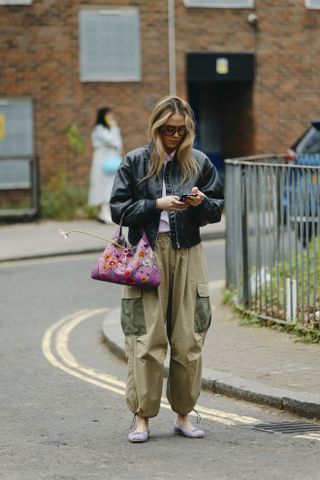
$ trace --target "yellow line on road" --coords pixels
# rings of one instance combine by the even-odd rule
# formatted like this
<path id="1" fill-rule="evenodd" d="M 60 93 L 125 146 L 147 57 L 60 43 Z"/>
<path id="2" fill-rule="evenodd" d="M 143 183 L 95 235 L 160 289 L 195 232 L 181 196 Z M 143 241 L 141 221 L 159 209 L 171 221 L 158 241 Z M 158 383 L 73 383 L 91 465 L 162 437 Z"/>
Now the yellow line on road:
<path id="1" fill-rule="evenodd" d="M 299 438 L 311 440 L 315 440 L 320 441 L 320 435 L 315 433 L 308 433 L 310 434 L 301 435 L 295 435 L 294 438 Z"/>
<path id="2" fill-rule="evenodd" d="M 68 345 L 70 336 L 73 330 L 82 322 L 98 314 L 108 312 L 107 308 L 102 309 L 88 310 L 83 310 L 76 312 L 61 319 L 48 328 L 44 335 L 42 343 L 42 350 L 44 355 L 53 366 L 79 379 L 99 387 L 120 395 L 125 396 L 125 383 L 114 376 L 100 372 L 90 367 L 86 367 L 80 364 L 70 351 Z M 233 426 L 239 424 L 243 424 L 247 425 L 260 423 L 261 421 L 253 417 L 239 415 L 221 410 L 209 408 L 197 404 L 196 409 L 201 414 L 202 418 L 229 426 Z M 299 438 L 311 440 L 320 440 L 320 435 L 311 433 L 304 435 L 297 435 L 293 438 Z M 161 407 L 165 409 L 171 410 L 171 407 L 166 398 L 161 398 Z M 191 415 L 195 416 L 195 412 L 191 412 Z"/>
<path id="3" fill-rule="evenodd" d="M 74 328 L 75 328 L 83 321 L 88 319 L 88 315 L 81 315 L 67 321 L 56 333 L 56 349 L 61 358 L 70 368 L 75 369 L 86 375 L 88 375 L 99 380 L 111 383 L 115 386 L 121 387 L 125 389 L 125 382 L 119 380 L 113 376 L 98 372 L 95 369 L 81 366 L 69 350 L 68 345 L 69 337 Z M 102 309 L 98 311 L 94 311 L 90 316 L 92 316 L 102 312 L 106 312 L 108 309 Z"/>
<path id="4" fill-rule="evenodd" d="M 252 417 L 246 416 L 240 416 L 236 414 L 228 412 L 226 412 L 215 409 L 203 407 L 199 407 L 199 409 L 201 408 L 201 413 L 207 413 L 212 414 L 218 417 L 226 417 L 231 420 L 237 422 L 239 422 L 243 424 L 256 424 L 258 421 L 260 424 L 260 420 L 257 419 Z"/>
<path id="5" fill-rule="evenodd" d="M 106 309 L 98 309 L 94 310 L 83 310 L 63 318 L 48 328 L 43 338 L 42 346 L 42 350 L 45 356 L 52 365 L 67 373 L 87 382 L 121 395 L 125 395 L 125 383 L 115 377 L 81 365 L 72 354 L 68 347 L 69 338 L 72 332 L 80 323 L 97 314 L 108 311 Z M 196 408 L 201 414 L 203 418 L 230 426 L 239 423 L 258 423 L 257 419 L 248 417 L 240 416 L 215 409 L 211 409 L 197 405 Z M 161 407 L 167 409 L 172 410 L 166 398 L 162 398 Z M 193 411 L 191 415 L 196 415 Z"/>
<path id="6" fill-rule="evenodd" d="M 89 318 L 94 315 L 101 312 L 101 308 L 100 310 L 87 311 L 83 310 L 63 318 L 48 328 L 44 335 L 42 343 L 42 350 L 44 355 L 51 364 L 55 367 L 75 377 L 95 385 L 109 390 L 113 392 L 121 395 L 125 395 L 125 391 L 118 388 L 116 388 L 111 385 L 106 385 L 105 383 L 89 377 L 79 372 L 72 368 L 67 367 L 60 361 L 56 357 L 53 352 L 51 348 L 52 341 L 54 337 L 55 331 L 61 327 L 65 323 L 71 321 L 75 318 L 80 318 L 81 316 L 82 320 Z"/>

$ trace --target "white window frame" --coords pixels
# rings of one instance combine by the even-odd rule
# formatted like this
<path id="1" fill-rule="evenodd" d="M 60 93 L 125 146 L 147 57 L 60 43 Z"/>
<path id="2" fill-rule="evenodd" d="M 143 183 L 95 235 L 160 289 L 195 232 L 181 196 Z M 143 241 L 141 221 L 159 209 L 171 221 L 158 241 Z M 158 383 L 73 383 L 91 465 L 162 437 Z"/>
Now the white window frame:
<path id="1" fill-rule="evenodd" d="M 241 9 L 254 8 L 254 0 L 244 0 L 242 1 L 243 5 L 234 4 L 233 0 L 221 0 L 209 6 L 207 2 L 201 2 L 201 0 L 198 2 L 194 3 L 194 0 L 184 0 L 184 5 L 188 8 L 223 8 L 221 9 L 236 8 Z"/>
<path id="2" fill-rule="evenodd" d="M 3 5 L 31 5 L 33 1 L 34 0 L 0 0 L 0 6 Z"/>
<path id="3" fill-rule="evenodd" d="M 305 4 L 307 9 L 318 10 L 320 10 L 320 0 L 318 0 L 318 1 L 317 5 L 312 4 L 311 1 L 312 0 L 305 0 Z M 314 3 L 315 0 L 313 0 Z"/>
<path id="4" fill-rule="evenodd" d="M 79 41 L 80 69 L 80 82 L 139 82 L 142 80 L 141 68 L 141 38 L 140 15 L 139 9 L 134 7 L 112 8 L 97 8 L 83 7 L 79 13 Z M 111 74 L 106 73 L 102 75 L 88 74 L 85 68 L 83 57 L 82 49 L 84 46 L 85 41 L 80 32 L 80 16 L 88 12 L 94 13 L 98 15 L 124 15 L 133 14 L 137 15 L 139 27 L 138 38 L 138 65 L 136 66 L 138 73 L 133 72 L 132 76 L 128 76 L 122 77 L 121 75 L 115 76 L 111 70 Z"/>

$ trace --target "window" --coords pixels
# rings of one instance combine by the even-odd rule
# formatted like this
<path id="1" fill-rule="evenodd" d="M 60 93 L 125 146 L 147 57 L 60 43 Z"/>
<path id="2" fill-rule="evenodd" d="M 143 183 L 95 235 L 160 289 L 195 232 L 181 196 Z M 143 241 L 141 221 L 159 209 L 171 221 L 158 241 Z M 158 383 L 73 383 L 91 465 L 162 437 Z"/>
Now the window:
<path id="1" fill-rule="evenodd" d="M 3 5 L 31 5 L 31 4 L 33 0 L 0 0 L 0 6 Z"/>
<path id="2" fill-rule="evenodd" d="M 25 98 L 18 99 L 10 97 L 0 97 L 0 111 L 2 130 L 0 145 L 0 156 L 30 156 L 34 154 L 33 133 L 33 107 L 31 99 Z"/>
<path id="3" fill-rule="evenodd" d="M 80 77 L 81 81 L 86 82 L 94 81 L 98 82 L 107 81 L 137 81 L 141 80 L 140 51 L 140 28 L 139 13 L 137 9 L 129 8 L 121 9 L 84 10 L 80 12 Z"/>
<path id="4" fill-rule="evenodd" d="M 309 9 L 320 9 L 320 0 L 306 0 L 306 7 Z"/>
<path id="5" fill-rule="evenodd" d="M 33 131 L 33 109 L 32 100 L 27 98 L 18 99 L 9 97 L 0 97 L 0 121 L 1 125 L 0 158 L 0 190 L 8 188 L 29 188 L 31 180 L 30 165 L 30 158 L 34 154 Z"/>
<path id="6" fill-rule="evenodd" d="M 197 7 L 218 8 L 254 8 L 254 0 L 184 0 L 185 6 L 188 7 Z"/>

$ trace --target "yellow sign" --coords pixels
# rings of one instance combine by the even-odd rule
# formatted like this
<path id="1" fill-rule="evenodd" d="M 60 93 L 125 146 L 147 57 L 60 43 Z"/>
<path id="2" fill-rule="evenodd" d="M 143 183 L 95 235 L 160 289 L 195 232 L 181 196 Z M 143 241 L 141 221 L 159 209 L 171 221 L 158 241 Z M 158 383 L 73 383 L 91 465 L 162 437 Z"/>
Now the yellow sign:
<path id="1" fill-rule="evenodd" d="M 5 115 L 1 113 L 0 114 L 0 141 L 5 139 L 4 138 L 6 137 L 5 120 Z"/>
<path id="2" fill-rule="evenodd" d="M 216 63 L 216 72 L 219 74 L 228 74 L 229 72 L 229 63 L 227 58 L 217 58 Z"/>

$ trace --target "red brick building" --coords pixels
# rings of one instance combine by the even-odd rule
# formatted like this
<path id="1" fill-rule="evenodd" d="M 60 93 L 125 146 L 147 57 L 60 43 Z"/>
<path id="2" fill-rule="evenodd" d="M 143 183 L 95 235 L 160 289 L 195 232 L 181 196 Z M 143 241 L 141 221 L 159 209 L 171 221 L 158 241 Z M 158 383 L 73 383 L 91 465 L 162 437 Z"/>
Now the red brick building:
<path id="1" fill-rule="evenodd" d="M 84 185 L 87 180 L 91 157 L 90 134 L 97 106 L 110 105 L 114 110 L 122 130 L 125 151 L 145 142 L 147 119 L 156 100 L 172 91 L 190 100 L 198 121 L 198 145 L 210 155 L 219 166 L 222 158 L 284 150 L 308 124 L 310 119 L 319 116 L 320 0 L 187 0 L 0 0 L 0 156 L 37 155 L 40 187 L 44 190 L 52 177 L 61 169 L 67 169 L 76 185 Z M 77 154 L 70 146 L 66 133 L 71 124 L 76 127 L 76 134 L 86 141 L 84 150 Z M 0 175 L 10 175 L 0 165 Z"/>

